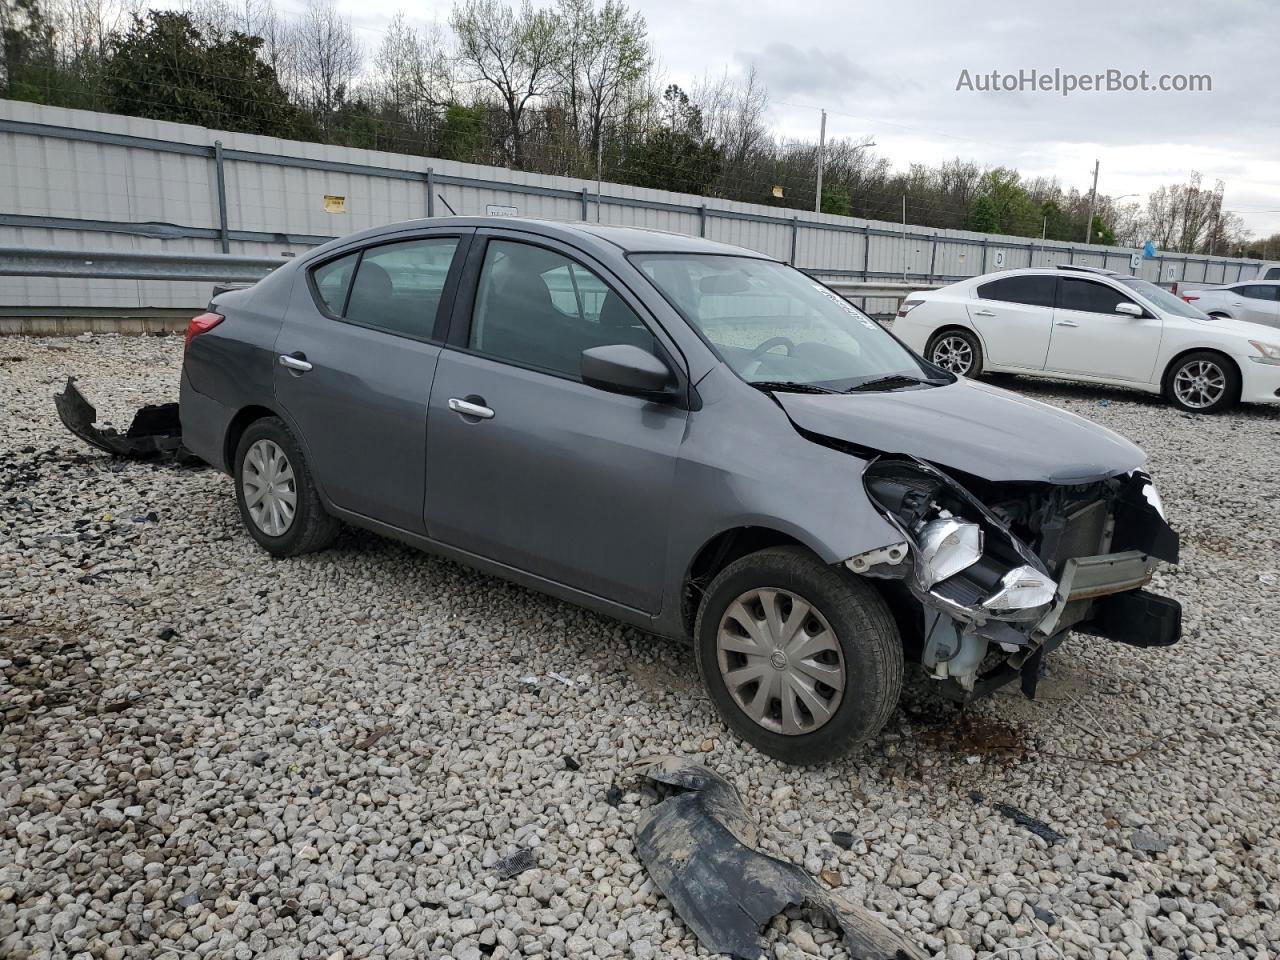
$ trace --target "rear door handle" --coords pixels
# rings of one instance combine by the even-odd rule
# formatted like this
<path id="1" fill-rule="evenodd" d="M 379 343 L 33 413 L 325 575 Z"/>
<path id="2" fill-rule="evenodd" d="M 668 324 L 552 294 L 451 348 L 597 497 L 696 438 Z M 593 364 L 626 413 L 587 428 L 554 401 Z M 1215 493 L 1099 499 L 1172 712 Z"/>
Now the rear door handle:
<path id="1" fill-rule="evenodd" d="M 494 410 L 482 404 L 459 398 L 450 398 L 447 405 L 450 410 L 463 416 L 486 420 L 494 418 L 495 414 Z"/>
<path id="2" fill-rule="evenodd" d="M 993 311 L 987 310 L 980 310 L 975 312 L 974 316 L 987 317 L 992 317 L 997 315 Z"/>
<path id="3" fill-rule="evenodd" d="M 1074 321 L 1066 320 L 1058 321 L 1057 320 L 1056 325 L 1066 327 L 1077 327 L 1080 325 Z"/>
<path id="4" fill-rule="evenodd" d="M 311 363 L 305 360 L 305 356 L 301 354 L 296 354 L 292 355 L 280 355 L 278 361 L 280 365 L 292 371 L 300 373 L 311 371 L 314 367 Z"/>

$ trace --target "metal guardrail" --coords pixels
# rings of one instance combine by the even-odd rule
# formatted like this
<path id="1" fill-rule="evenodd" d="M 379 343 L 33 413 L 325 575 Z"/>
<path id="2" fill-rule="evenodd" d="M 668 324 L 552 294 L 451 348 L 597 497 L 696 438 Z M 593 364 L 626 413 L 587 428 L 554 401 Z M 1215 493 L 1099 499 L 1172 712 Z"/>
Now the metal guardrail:
<path id="1" fill-rule="evenodd" d="M 0 276 L 31 276 L 85 278 L 171 280 L 179 281 L 253 283 L 287 262 L 287 258 L 252 257 L 223 254 L 171 253 L 99 250 L 89 251 L 8 246 L 0 246 Z M 937 283 L 831 280 L 826 284 L 846 298 L 901 300 L 911 292 L 939 288 Z"/>
<path id="2" fill-rule="evenodd" d="M 289 259 L 240 256 L 224 254 L 166 253 L 103 250 L 91 251 L 5 246 L 0 246 L 0 276 L 22 276 L 246 283 L 257 282 Z"/>

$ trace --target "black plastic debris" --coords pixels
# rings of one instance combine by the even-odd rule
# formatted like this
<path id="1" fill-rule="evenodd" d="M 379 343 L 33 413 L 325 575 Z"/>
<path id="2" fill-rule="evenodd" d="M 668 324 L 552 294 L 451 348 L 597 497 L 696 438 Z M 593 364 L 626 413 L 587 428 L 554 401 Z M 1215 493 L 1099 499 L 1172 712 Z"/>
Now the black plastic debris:
<path id="1" fill-rule="evenodd" d="M 760 933 L 766 923 L 789 906 L 806 907 L 823 915 L 841 930 L 850 955 L 865 960 L 923 960 L 925 954 L 869 911 L 829 892 L 799 866 L 757 851 L 757 832 L 735 788 L 709 769 L 677 757 L 668 757 L 642 768 L 641 775 L 677 790 L 652 809 L 636 831 L 636 853 L 659 889 L 708 950 L 744 959 L 760 957 L 765 947 Z"/>
<path id="2" fill-rule="evenodd" d="M 578 771 L 580 768 L 580 763 L 573 757 L 567 754 L 563 756 L 564 767 L 567 771 Z"/>
<path id="3" fill-rule="evenodd" d="M 1048 926 L 1052 926 L 1058 922 L 1058 918 L 1054 913 L 1047 909 L 1033 904 L 1032 910 L 1035 917 Z"/>
<path id="4" fill-rule="evenodd" d="M 606 802 L 611 806 L 616 807 L 621 804 L 623 797 L 623 792 L 617 785 L 611 785 L 606 792 L 605 797 Z"/>
<path id="5" fill-rule="evenodd" d="M 536 861 L 533 850 L 525 848 L 518 851 L 498 861 L 494 869 L 500 879 L 505 880 L 520 874 L 535 867 Z"/>
<path id="6" fill-rule="evenodd" d="M 157 638 L 163 641 L 168 641 L 173 639 L 178 633 L 171 627 L 166 626 L 160 629 L 157 633 Z"/>
<path id="7" fill-rule="evenodd" d="M 1009 804 L 1001 802 L 992 802 L 991 806 L 999 813 L 1043 839 L 1049 844 L 1065 841 L 1066 837 L 1052 828 L 1046 823 Z M 979 792 L 970 792 L 970 798 L 976 803 L 986 802 L 984 796 Z"/>
<path id="8" fill-rule="evenodd" d="M 96 427 L 97 412 L 75 385 L 75 377 L 69 377 L 63 392 L 53 397 L 59 417 L 68 430 L 87 443 L 117 457 L 143 459 L 170 457 L 189 462 L 195 459 L 183 449 L 178 403 L 170 403 L 145 406 L 138 410 L 126 432 L 122 434 L 113 427 Z"/>

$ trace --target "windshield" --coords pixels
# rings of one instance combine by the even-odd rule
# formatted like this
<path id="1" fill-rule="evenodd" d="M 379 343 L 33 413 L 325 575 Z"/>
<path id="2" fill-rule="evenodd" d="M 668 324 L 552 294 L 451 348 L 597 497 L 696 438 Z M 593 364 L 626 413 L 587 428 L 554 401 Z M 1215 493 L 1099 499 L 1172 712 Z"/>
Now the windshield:
<path id="1" fill-rule="evenodd" d="M 1148 281 L 1134 277 L 1119 277 L 1119 282 L 1143 296 L 1162 311 L 1183 317 L 1197 319 L 1208 319 L 1207 315 L 1179 297 Z"/>
<path id="2" fill-rule="evenodd" d="M 884 380 L 885 387 L 911 385 L 937 376 L 862 311 L 799 271 L 779 263 L 746 257 L 699 254 L 646 254 L 632 257 L 636 264 L 673 305 L 719 353 L 724 360 L 746 382 L 784 388 L 788 383 L 841 391 Z"/>

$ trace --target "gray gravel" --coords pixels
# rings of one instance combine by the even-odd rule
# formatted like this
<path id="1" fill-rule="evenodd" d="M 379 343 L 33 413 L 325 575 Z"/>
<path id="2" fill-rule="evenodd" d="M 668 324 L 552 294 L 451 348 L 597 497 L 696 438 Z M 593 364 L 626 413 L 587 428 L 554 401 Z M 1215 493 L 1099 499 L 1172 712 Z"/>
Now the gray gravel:
<path id="1" fill-rule="evenodd" d="M 890 726 L 863 757 L 823 769 L 792 769 L 753 752 L 727 733 L 699 691 L 689 650 L 362 532 L 348 531 L 328 553 L 277 563 L 240 531 L 229 479 L 213 471 L 110 461 L 62 431 L 49 398 L 73 372 L 105 418 L 124 426 L 136 405 L 176 397 L 180 338 L 88 340 L 0 339 L 0 956 L 187 957 L 679 957 L 704 953 L 634 860 L 631 837 L 639 812 L 654 801 L 629 772 L 639 759 L 692 752 L 736 783 L 760 822 L 765 851 L 839 877 L 842 892 L 878 911 L 941 958 L 1265 957 L 1280 950 L 1280 733 L 1276 631 L 1280 608 L 1275 479 L 1280 473 L 1280 414 L 1253 408 L 1214 418 L 1189 418 L 1139 394 L 1012 379 L 1009 385 L 1107 424 L 1144 445 L 1183 545 L 1183 566 L 1159 573 L 1157 586 L 1185 603 L 1185 642 L 1170 653 L 1075 637 L 1053 660 L 1038 702 L 1005 693 L 962 714 L 915 678 Z M 798 912 L 769 926 L 773 957 L 839 956 L 834 935 Z M 1067 838 L 1050 846 L 992 804 L 1010 803 Z M 501 880 L 499 859 L 530 847 L 535 868 Z M 840 829 L 855 836 L 849 851 L 830 841 Z"/>

